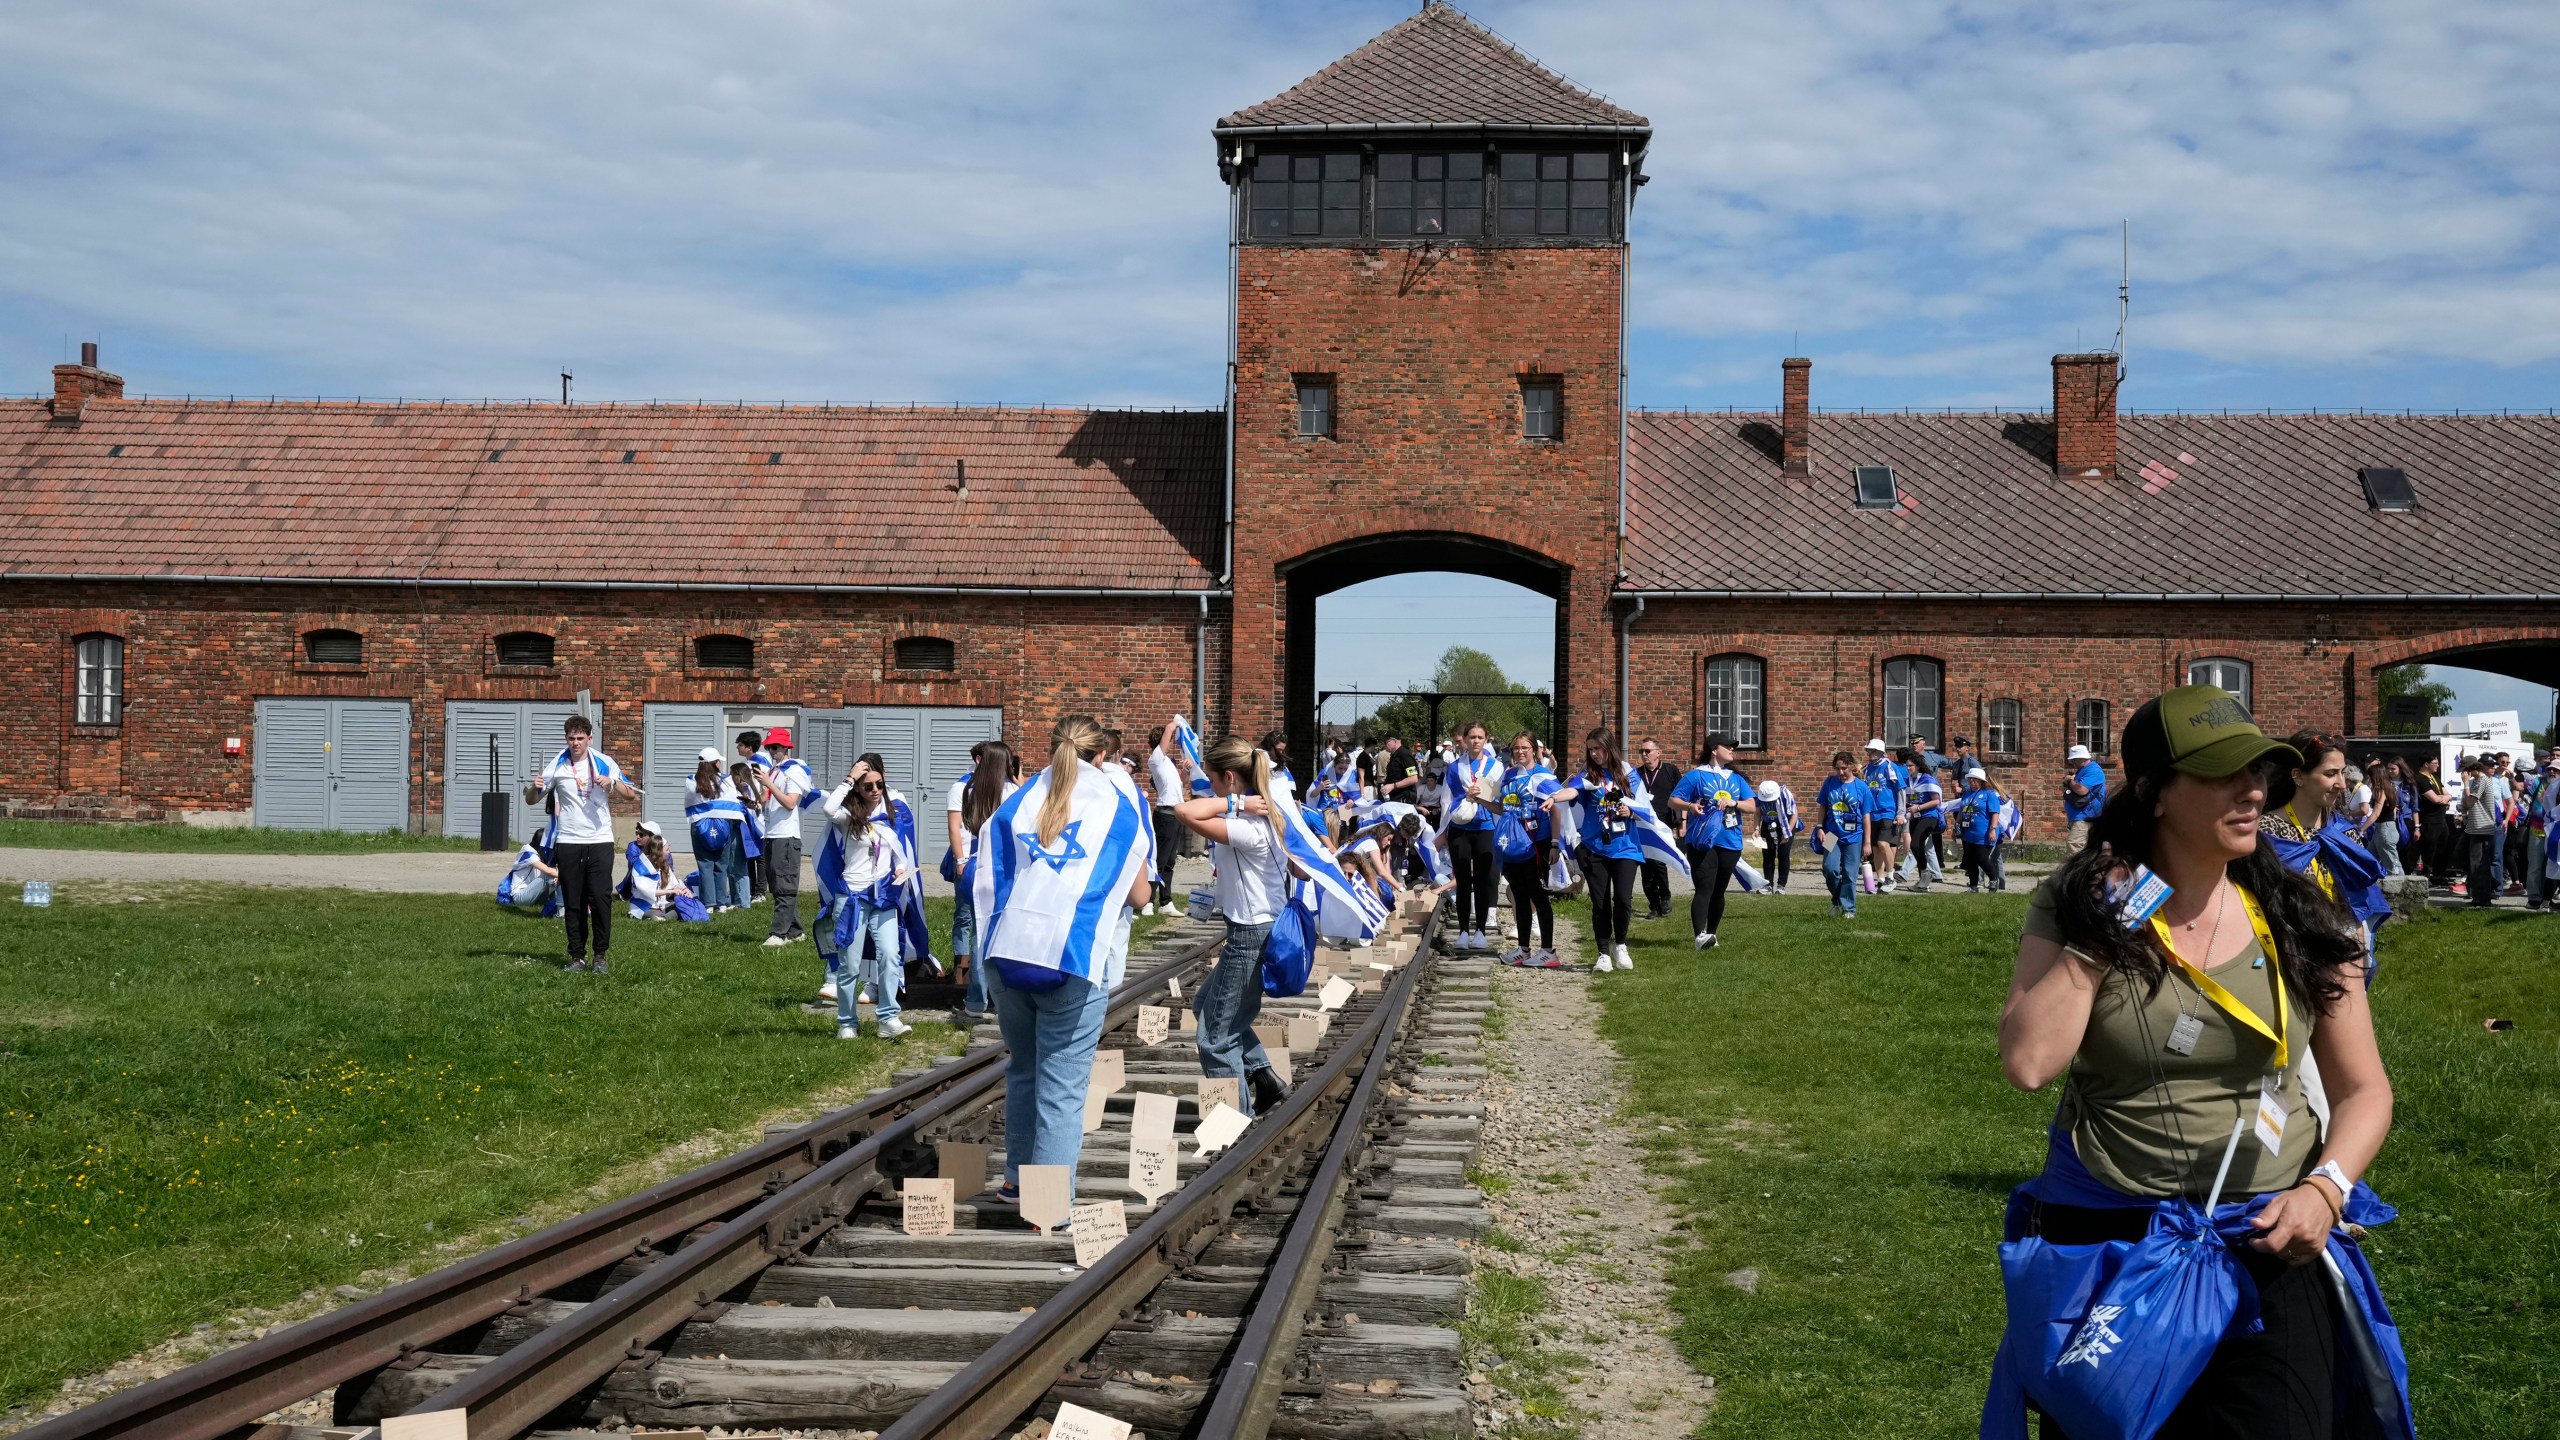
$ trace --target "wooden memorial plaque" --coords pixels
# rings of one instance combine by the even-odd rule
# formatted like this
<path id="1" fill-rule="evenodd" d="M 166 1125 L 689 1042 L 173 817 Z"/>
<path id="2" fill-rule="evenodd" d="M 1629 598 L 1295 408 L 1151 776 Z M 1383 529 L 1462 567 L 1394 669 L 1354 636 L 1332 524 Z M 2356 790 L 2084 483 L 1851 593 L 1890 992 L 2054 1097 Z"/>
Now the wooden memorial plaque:
<path id="1" fill-rule="evenodd" d="M 1128 1234 L 1124 1201 L 1113 1200 L 1076 1205 L 1070 1213 L 1069 1228 L 1078 1267 L 1089 1267 L 1111 1252 Z"/>
<path id="2" fill-rule="evenodd" d="M 1325 1011 L 1341 1010 L 1355 992 L 1356 987 L 1348 980 L 1340 976 L 1335 976 L 1328 979 L 1319 993 L 1319 1007 Z"/>
<path id="3" fill-rule="evenodd" d="M 468 1440 L 468 1412 L 460 1408 L 409 1415 L 385 1416 L 381 1426 L 383 1440 Z"/>
<path id="4" fill-rule="evenodd" d="M 957 1181 L 956 1195 L 961 1198 L 973 1196 L 989 1188 L 989 1160 L 992 1147 L 982 1144 L 945 1141 L 937 1145 L 937 1177 Z"/>
<path id="5" fill-rule="evenodd" d="M 1235 1077 L 1203 1077 L 1198 1081 L 1197 1106 L 1201 1114 L 1205 1115 L 1218 1105 L 1233 1107 L 1240 1105 L 1240 1081 Z"/>
<path id="6" fill-rule="evenodd" d="M 1178 1103 L 1173 1095 L 1144 1091 L 1135 1093 L 1131 1135 L 1130 1186 L 1151 1205 L 1178 1185 L 1177 1154 L 1174 1133 Z"/>
<path id="7" fill-rule="evenodd" d="M 954 1231 L 954 1211 L 958 1181 L 946 1178 L 926 1179 L 909 1178 L 903 1184 L 903 1231 L 909 1236 L 947 1236 Z"/>
<path id="8" fill-rule="evenodd" d="M 1293 1082 L 1293 1068 L 1289 1049 L 1285 1046 L 1266 1047 L 1265 1053 L 1270 1066 L 1279 1079 L 1285 1084 Z"/>
<path id="9" fill-rule="evenodd" d="M 1133 1425 L 1071 1403 L 1062 1401 L 1048 1434 L 1048 1440 L 1129 1440 L 1133 1430 Z"/>
<path id="10" fill-rule="evenodd" d="M 1169 1000 L 1178 1006 L 1183 998 L 1183 993 L 1181 983 L 1178 977 L 1169 977 L 1167 981 L 1167 995 Z"/>
<path id="11" fill-rule="evenodd" d="M 1135 1026 L 1135 1032 L 1141 1044 L 1149 1047 L 1163 1045 L 1171 1029 L 1172 1012 L 1168 1007 L 1141 1006 L 1138 1011 Z"/>
<path id="12" fill-rule="evenodd" d="M 1229 1145 L 1248 1128 L 1251 1121 L 1237 1109 L 1222 1103 L 1214 1107 L 1200 1122 L 1194 1131 L 1195 1153 L 1204 1159 Z"/>
<path id="13" fill-rule="evenodd" d="M 1287 1027 L 1285 1022 L 1275 1021 L 1260 1021 L 1253 1026 L 1253 1032 L 1256 1039 L 1264 1048 L 1266 1052 L 1283 1051 L 1288 1050 Z"/>
<path id="14" fill-rule="evenodd" d="M 1018 1169 L 1021 1217 L 1046 1234 L 1069 1219 L 1073 1167 L 1064 1165 L 1020 1165 Z"/>

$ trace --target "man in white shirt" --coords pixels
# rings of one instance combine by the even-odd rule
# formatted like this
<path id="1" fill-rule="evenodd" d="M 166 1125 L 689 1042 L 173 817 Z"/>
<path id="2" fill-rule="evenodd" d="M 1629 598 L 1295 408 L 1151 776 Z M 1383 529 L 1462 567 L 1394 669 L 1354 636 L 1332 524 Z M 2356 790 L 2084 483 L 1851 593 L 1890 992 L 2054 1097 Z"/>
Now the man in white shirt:
<path id="1" fill-rule="evenodd" d="M 1173 810 L 1188 797 L 1187 758 L 1181 753 L 1174 726 L 1168 722 L 1158 733 L 1156 742 L 1148 754 L 1148 773 L 1152 794 L 1151 812 L 1156 854 L 1156 874 L 1148 913 L 1171 904 L 1171 874 L 1184 831 Z"/>
<path id="2" fill-rule="evenodd" d="M 775 909 L 766 947 L 784 947 L 805 937 L 797 902 L 800 885 L 803 842 L 801 803 L 812 787 L 812 778 L 804 765 L 792 757 L 793 737 L 789 729 L 775 726 L 764 735 L 766 764 L 758 771 L 762 784 L 763 851 L 769 867 L 768 885 Z"/>
<path id="3" fill-rule="evenodd" d="M 554 856 L 563 903 L 570 971 L 586 971 L 590 928 L 594 935 L 594 973 L 607 973 L 610 946 L 615 840 L 610 802 L 613 798 L 636 799 L 640 792 L 628 783 L 621 768 L 592 745 L 592 724 L 585 716 L 572 714 L 564 722 L 565 749 L 523 788 L 526 803 L 540 803 L 547 794 L 553 802 Z"/>

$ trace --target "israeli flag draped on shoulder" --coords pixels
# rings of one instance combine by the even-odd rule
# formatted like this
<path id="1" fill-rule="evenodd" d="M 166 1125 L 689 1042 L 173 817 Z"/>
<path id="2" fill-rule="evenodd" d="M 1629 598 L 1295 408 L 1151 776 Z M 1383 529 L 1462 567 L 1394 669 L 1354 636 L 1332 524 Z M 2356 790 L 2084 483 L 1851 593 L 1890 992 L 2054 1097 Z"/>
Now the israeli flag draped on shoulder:
<path id="1" fill-rule="evenodd" d="M 630 902 L 630 912 L 633 918 L 644 918 L 654 907 L 659 894 L 662 877 L 636 839 L 627 845 L 626 856 L 629 868 L 620 890 L 624 898 Z"/>
<path id="2" fill-rule="evenodd" d="M 925 917 L 922 870 L 918 855 L 918 831 L 915 813 L 903 795 L 891 790 L 888 795 L 897 847 L 896 865 L 908 878 L 896 888 L 895 903 L 898 910 L 903 960 L 923 961 L 940 969 L 932 954 L 930 928 Z"/>
<path id="3" fill-rule="evenodd" d="M 585 758 L 595 783 L 617 783 L 628 786 L 636 791 L 642 790 L 615 761 L 600 750 L 590 747 Z M 545 781 L 555 777 L 574 774 L 575 768 L 570 751 L 565 748 L 550 763 L 539 778 Z"/>
<path id="4" fill-rule="evenodd" d="M 1653 801 L 1641 778 L 1630 770 L 1625 781 L 1633 814 L 1632 830 L 1646 859 L 1660 861 L 1685 878 L 1692 873 L 1677 833 L 1655 810 Z"/>
<path id="5" fill-rule="evenodd" d="M 1126 896 L 1149 867 L 1151 822 L 1132 794 L 1090 763 L 1078 763 L 1069 821 L 1053 842 L 1042 844 L 1037 821 L 1050 789 L 1052 775 L 1046 768 L 1007 798 L 979 831 L 972 900 L 982 925 L 981 953 L 990 959 L 1096 981 Z"/>
<path id="6" fill-rule="evenodd" d="M 1346 904 L 1363 919 L 1362 939 L 1375 935 L 1389 917 L 1371 888 L 1354 882 L 1344 871 L 1336 854 L 1309 824 L 1301 807 L 1285 806 L 1276 820 L 1289 861 L 1324 893 Z"/>
<path id="7" fill-rule="evenodd" d="M 1177 743 L 1189 764 L 1191 772 L 1189 787 L 1193 795 L 1204 795 L 1212 793 L 1213 787 L 1208 777 L 1198 738 L 1183 716 L 1177 714 L 1171 720 Z"/>

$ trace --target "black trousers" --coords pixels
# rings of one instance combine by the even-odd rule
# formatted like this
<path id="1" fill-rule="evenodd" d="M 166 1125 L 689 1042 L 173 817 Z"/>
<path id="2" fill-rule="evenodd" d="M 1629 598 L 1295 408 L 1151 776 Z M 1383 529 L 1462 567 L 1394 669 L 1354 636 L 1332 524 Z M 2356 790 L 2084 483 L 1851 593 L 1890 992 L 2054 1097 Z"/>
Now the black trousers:
<path id="1" fill-rule="evenodd" d="M 1969 888 L 1978 888 L 1985 884 L 1990 860 L 1991 847 L 1988 843 L 1969 841 L 1962 842 L 1963 866 Z"/>
<path id="2" fill-rule="evenodd" d="M 1649 859 L 1641 863 L 1642 884 L 1650 918 L 1659 918 L 1670 913 L 1672 893 L 1666 861 Z"/>
<path id="3" fill-rule="evenodd" d="M 2333 1440 L 2340 1317 L 2322 1264 L 2297 1265 L 2245 1248 L 2234 1250 L 2258 1287 L 2264 1331 L 2227 1337 L 2158 1435 L 2158 1440 Z M 2148 1224 L 2149 1210 L 2102 1210 L 2040 1204 L 2030 1230 L 2057 1244 L 2090 1244 L 2110 1240 L 2140 1240 Z M 2071 1440 L 2057 1422 L 2041 1419 L 2040 1440 Z"/>
<path id="4" fill-rule="evenodd" d="M 1764 827 L 1762 833 L 1768 865 L 1766 874 L 1771 886 L 1783 890 L 1790 880 L 1795 836 L 1778 837 L 1775 827 Z"/>
<path id="5" fill-rule="evenodd" d="M 593 931 L 594 953 L 599 960 L 608 956 L 611 943 L 611 908 L 614 901 L 613 876 L 614 842 L 565 843 L 554 847 L 561 888 L 569 959 L 574 963 L 587 958 L 590 925 Z"/>
<path id="6" fill-rule="evenodd" d="M 763 861 L 768 867 L 768 892 L 773 898 L 774 913 L 769 935 L 795 941 L 804 934 L 798 907 L 802 858 L 802 839 L 792 837 L 780 838 L 767 837 L 763 843 Z"/>
<path id="7" fill-rule="evenodd" d="M 1151 810 L 1156 851 L 1156 879 L 1154 885 L 1154 898 L 1159 905 L 1167 903 L 1171 896 L 1171 879 L 1182 838 L 1187 832 L 1170 807 L 1159 807 Z"/>
<path id="8" fill-rule="evenodd" d="M 1527 860 L 1503 865 L 1501 874 L 1510 883 L 1520 947 L 1530 949 L 1533 917 L 1539 938 L 1539 948 L 1552 948 L 1554 925 L 1552 899 L 1546 887 L 1547 862 L 1542 858 L 1546 847 L 1541 846 Z"/>
<path id="9" fill-rule="evenodd" d="M 1461 931 L 1485 931 L 1498 897 L 1499 874 L 1490 830 L 1453 829 L 1446 833 L 1455 880 L 1454 894 Z"/>
<path id="10" fill-rule="evenodd" d="M 1926 821 L 1912 821 L 1910 828 L 1910 854 L 1914 860 L 1917 884 L 1925 886 L 1931 869 L 1943 874 L 1946 867 L 1942 841 L 1943 824 L 1933 819 Z"/>
<path id="11" fill-rule="evenodd" d="M 1691 927 L 1696 933 L 1715 933 L 1719 929 L 1725 908 L 1727 890 L 1741 857 L 1739 849 L 1702 848 L 1683 844 L 1683 849 L 1691 864 L 1694 889 L 1691 904 Z"/>
<path id="12" fill-rule="evenodd" d="M 1592 905 L 1595 955 L 1630 939 L 1633 891 L 1640 861 L 1602 856 L 1585 847 L 1579 857 Z"/>
<path id="13" fill-rule="evenodd" d="M 2496 893 L 2493 863 L 2501 838 L 2496 832 L 2477 834 L 2465 833 L 2463 837 L 2467 862 L 2467 890 L 2469 903 L 2475 907 L 2491 905 Z"/>

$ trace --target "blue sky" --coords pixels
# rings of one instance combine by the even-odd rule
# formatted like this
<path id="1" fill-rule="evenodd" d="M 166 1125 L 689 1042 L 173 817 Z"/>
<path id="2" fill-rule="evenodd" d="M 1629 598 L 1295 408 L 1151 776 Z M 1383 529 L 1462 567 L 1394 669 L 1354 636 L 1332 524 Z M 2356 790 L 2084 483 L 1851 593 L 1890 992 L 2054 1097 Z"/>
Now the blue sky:
<path id="1" fill-rule="evenodd" d="M 141 392 L 452 396 L 555 394 L 565 366 L 583 397 L 1217 404 L 1224 207 L 1206 131 L 1218 114 L 1277 92 L 1412 11 L 1409 3 L 847 5 L 787 0 L 327 5 L 134 2 L 0 12 L 0 392 L 29 393 L 84 338 Z M 2458 0 L 2315 3 L 1803 0 L 1585 0 L 1469 7 L 1536 57 L 1652 118 L 1658 134 L 1636 214 L 1632 394 L 1646 406 L 1771 406 L 1782 354 L 1813 355 L 1817 406 L 2041 407 L 2050 353 L 2113 338 L 2120 220 L 2133 226 L 2128 406 L 2546 408 L 2560 382 L 2560 93 L 2544 72 L 2560 45 L 2560 7 Z"/>

